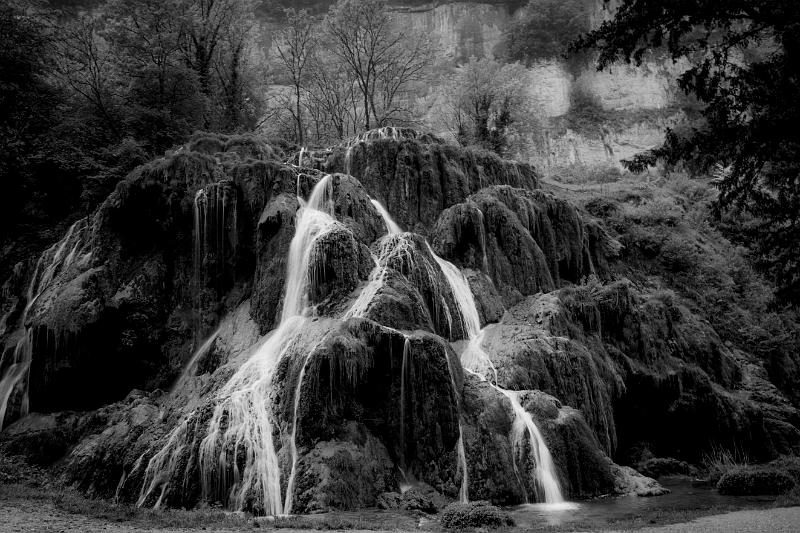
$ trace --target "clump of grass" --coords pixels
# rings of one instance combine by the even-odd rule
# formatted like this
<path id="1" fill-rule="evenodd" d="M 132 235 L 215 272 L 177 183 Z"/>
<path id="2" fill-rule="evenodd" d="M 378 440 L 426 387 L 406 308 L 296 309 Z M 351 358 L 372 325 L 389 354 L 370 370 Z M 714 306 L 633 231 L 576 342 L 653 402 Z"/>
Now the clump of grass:
<path id="1" fill-rule="evenodd" d="M 515 525 L 513 518 L 506 512 L 486 501 L 477 501 L 468 503 L 453 503 L 449 505 L 443 510 L 440 522 L 443 528 L 459 530 L 469 528 L 496 528 L 504 526 L 511 526 Z"/>
<path id="2" fill-rule="evenodd" d="M 706 474 L 706 478 L 712 483 L 717 483 L 724 474 L 734 469 L 746 467 L 749 463 L 749 459 L 747 454 L 738 449 L 732 449 L 715 446 L 710 452 L 703 457 L 702 464 Z"/>
<path id="3" fill-rule="evenodd" d="M 774 507 L 785 507 L 800 506 L 800 484 L 796 484 L 793 489 L 779 496 L 775 502 Z"/>

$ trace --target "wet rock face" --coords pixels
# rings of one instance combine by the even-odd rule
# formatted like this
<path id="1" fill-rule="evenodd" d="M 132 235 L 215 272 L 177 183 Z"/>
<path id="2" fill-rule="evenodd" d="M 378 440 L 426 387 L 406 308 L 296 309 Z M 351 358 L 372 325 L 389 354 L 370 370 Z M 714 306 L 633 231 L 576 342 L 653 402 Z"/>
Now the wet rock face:
<path id="1" fill-rule="evenodd" d="M 78 223 L 62 241 L 44 254 L 33 283 L 20 294 L 0 362 L 0 373 L 11 366 L 18 345 L 31 349 L 30 408 L 42 413 L 23 418 L 0 435 L 0 449 L 44 464 L 59 463 L 65 481 L 95 495 L 143 504 L 190 507 L 206 501 L 255 512 L 307 512 L 383 505 L 416 506 L 458 498 L 463 478 L 461 453 L 463 443 L 469 498 L 508 505 L 538 499 L 530 439 L 518 436 L 529 414 L 550 449 L 564 494 L 571 499 L 610 493 L 657 494 L 656 482 L 612 463 L 645 446 L 658 456 L 694 461 L 710 446 L 737 444 L 758 458 L 798 449 L 798 412 L 767 379 L 763 364 L 723 343 L 709 325 L 673 299 L 610 277 L 608 260 L 619 247 L 600 226 L 567 203 L 537 189 L 534 169 L 454 147 L 409 130 L 382 131 L 359 138 L 348 154 L 333 150 L 327 168 L 353 173 L 330 175 L 281 163 L 276 152 L 249 139 L 202 135 L 182 150 L 136 170 L 93 216 Z M 329 185 L 322 199 L 325 223 L 307 246 L 308 261 L 287 276 L 288 252 L 317 184 Z M 475 321 L 484 327 L 481 346 L 494 363 L 499 389 L 463 370 L 458 354 L 475 335 Z M 281 323 L 287 278 L 307 280 L 301 299 L 306 310 Z M 273 480 L 268 484 L 242 482 L 266 449 Z M 24 413 L 25 395 L 19 387 L 10 390 L 8 424 Z M 448 281 L 462 274 L 475 299 L 475 313 L 462 313 L 464 284 Z M 379 198 L 410 234 L 394 230 L 371 200 Z M 408 483 L 421 491 L 419 498 L 392 495 Z M 64 408 L 87 410 L 83 415 L 51 413 Z"/>
<path id="2" fill-rule="evenodd" d="M 571 288 L 529 298 L 509 310 L 499 324 L 488 327 L 484 347 L 495 355 L 501 384 L 512 389 L 539 389 L 580 410 L 606 453 L 625 458 L 633 447 L 644 445 L 653 453 L 697 462 L 714 443 L 735 441 L 747 447 L 754 456 L 769 457 L 793 449 L 786 444 L 796 440 L 797 428 L 788 423 L 795 415 L 784 409 L 785 401 L 777 400 L 769 408 L 746 392 L 751 386 L 742 381 L 743 366 L 706 323 L 676 304 L 639 293 L 627 282 Z"/>
<path id="3" fill-rule="evenodd" d="M 465 200 L 467 196 L 488 185 L 503 184 L 532 189 L 538 186 L 538 177 L 532 166 L 507 161 L 487 152 L 466 150 L 426 139 L 407 139 L 379 138 L 358 142 L 347 149 L 332 154 L 327 163 L 328 171 L 342 172 L 358 179 L 370 195 L 383 203 L 403 229 L 428 235 L 441 210 Z"/>
<path id="4" fill-rule="evenodd" d="M 524 296 L 549 291 L 567 282 L 576 283 L 593 274 L 604 278 L 607 274 L 606 263 L 594 259 L 606 256 L 614 247 L 609 236 L 601 232 L 590 222 L 586 222 L 573 206 L 542 191 L 518 189 L 506 186 L 488 187 L 469 197 L 465 203 L 454 206 L 442 212 L 435 227 L 433 242 L 435 249 L 461 267 L 484 271 L 494 282 L 507 305 L 513 305 Z"/>
<path id="5" fill-rule="evenodd" d="M 287 187 L 294 189 L 295 173 L 268 159 L 255 160 L 253 156 L 272 158 L 270 149 L 240 140 L 228 144 L 235 151 L 219 155 L 206 145 L 214 139 L 198 140 L 196 152 L 185 148 L 137 169 L 125 179 L 93 215 L 76 223 L 62 240 L 45 253 L 29 279 L 25 299 L 29 307 L 16 324 L 9 324 L 3 352 L 9 354 L 0 367 L 6 367 L 21 337 L 28 337 L 33 359 L 30 368 L 30 409 L 47 412 L 57 409 L 88 409 L 123 398 L 131 389 L 165 386 L 184 362 L 188 346 L 207 333 L 250 289 L 256 264 L 256 224 L 269 199 Z M 25 407 L 25 393 L 17 386 L 10 395 L 7 424 Z"/>

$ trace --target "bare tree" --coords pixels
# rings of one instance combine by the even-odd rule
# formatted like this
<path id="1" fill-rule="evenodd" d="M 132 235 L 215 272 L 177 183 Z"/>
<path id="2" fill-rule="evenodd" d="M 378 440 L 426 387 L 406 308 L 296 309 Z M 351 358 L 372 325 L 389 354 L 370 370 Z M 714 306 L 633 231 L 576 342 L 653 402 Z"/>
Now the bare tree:
<path id="1" fill-rule="evenodd" d="M 341 68 L 335 57 L 321 46 L 317 48 L 312 60 L 307 98 L 308 102 L 307 107 L 314 123 L 317 142 L 327 142 L 341 140 L 352 134 L 355 134 L 362 117 L 361 109 L 358 103 L 358 92 L 352 79 L 347 71 Z"/>
<path id="2" fill-rule="evenodd" d="M 285 9 L 286 25 L 278 36 L 277 52 L 283 68 L 290 78 L 294 95 L 293 105 L 290 109 L 296 124 L 296 130 L 297 140 L 300 145 L 304 145 L 305 135 L 303 120 L 303 103 L 307 80 L 307 68 L 316 45 L 314 22 L 306 10 Z"/>
<path id="3" fill-rule="evenodd" d="M 334 43 L 331 51 L 337 56 L 353 77 L 362 99 L 364 125 L 367 130 L 374 126 L 382 126 L 398 113 L 401 95 L 411 84 L 424 78 L 427 67 L 431 64 L 433 55 L 428 41 L 420 36 L 412 36 L 397 30 L 387 10 L 385 0 L 339 0 L 330 10 L 326 19 L 326 28 Z"/>
<path id="4" fill-rule="evenodd" d="M 91 107 L 95 115 L 101 118 L 105 126 L 116 136 L 120 135 L 119 117 L 116 111 L 115 95 L 114 58 L 109 44 L 100 34 L 103 27 L 101 18 L 91 15 L 81 15 L 75 20 L 53 29 L 57 37 L 54 41 L 55 75 L 58 80 Z"/>

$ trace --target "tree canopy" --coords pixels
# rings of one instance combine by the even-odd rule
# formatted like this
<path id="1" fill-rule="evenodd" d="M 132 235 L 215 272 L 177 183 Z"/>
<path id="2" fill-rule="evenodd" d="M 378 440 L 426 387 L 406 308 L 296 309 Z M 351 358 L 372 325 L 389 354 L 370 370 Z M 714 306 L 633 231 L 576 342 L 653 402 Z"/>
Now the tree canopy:
<path id="1" fill-rule="evenodd" d="M 602 69 L 618 61 L 639 63 L 652 54 L 665 54 L 674 59 L 687 57 L 692 65 L 678 80 L 679 86 L 688 94 L 697 98 L 705 107 L 700 121 L 669 131 L 663 146 L 638 156 L 626 164 L 633 170 L 640 170 L 661 160 L 671 164 L 683 161 L 698 171 L 717 170 L 720 194 L 717 204 L 718 213 L 733 209 L 750 218 L 754 239 L 762 260 L 782 288 L 782 295 L 792 301 L 800 301 L 800 179 L 800 133 L 796 126 L 800 117 L 800 4 L 794 0 L 685 0 L 666 2 L 659 0 L 618 0 L 614 17 L 579 39 L 574 48 L 599 50 L 598 67 Z"/>

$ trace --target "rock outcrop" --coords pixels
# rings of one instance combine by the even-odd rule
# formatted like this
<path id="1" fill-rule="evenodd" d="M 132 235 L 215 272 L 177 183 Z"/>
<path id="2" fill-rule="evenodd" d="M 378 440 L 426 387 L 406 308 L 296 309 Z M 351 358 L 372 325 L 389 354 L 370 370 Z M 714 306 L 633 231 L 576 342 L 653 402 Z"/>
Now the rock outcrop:
<path id="1" fill-rule="evenodd" d="M 614 463 L 645 442 L 656 455 L 692 461 L 711 447 L 736 445 L 764 459 L 799 447 L 798 412 L 766 379 L 750 356 L 725 346 L 711 326 L 682 305 L 614 278 L 610 261 L 620 246 L 597 223 L 568 203 L 540 190 L 535 169 L 444 144 L 434 138 L 403 130 L 367 134 L 348 149 L 334 150 L 325 164 L 332 175 L 282 162 L 282 154 L 252 139 L 200 136 L 178 151 L 134 171 L 93 215 L 77 223 L 41 260 L 27 291 L 16 294 L 19 322 L 5 335 L 0 390 L 9 392 L 0 449 L 43 464 L 58 463 L 64 479 L 91 494 L 144 504 L 192 507 L 205 501 L 263 514 L 443 502 L 460 496 L 509 504 L 543 499 L 530 427 L 536 426 L 552 457 L 554 479 L 570 499 L 616 493 L 656 494 L 660 488 L 652 481 Z M 459 355 L 479 343 L 497 376 L 466 371 Z M 376 198 L 413 234 L 396 230 Z M 425 498 L 391 497 L 410 484 Z M 28 361 L 31 375 L 6 387 Z"/>

